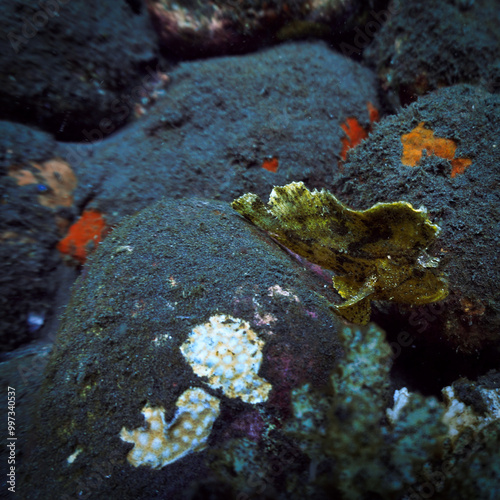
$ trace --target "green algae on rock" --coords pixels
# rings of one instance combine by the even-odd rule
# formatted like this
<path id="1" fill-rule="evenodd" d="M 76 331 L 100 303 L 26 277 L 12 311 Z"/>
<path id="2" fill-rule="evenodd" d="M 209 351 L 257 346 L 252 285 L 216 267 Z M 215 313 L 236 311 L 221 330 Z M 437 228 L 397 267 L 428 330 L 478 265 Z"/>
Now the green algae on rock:
<path id="1" fill-rule="evenodd" d="M 285 186 L 273 188 L 267 207 L 256 194 L 248 193 L 233 201 L 232 207 L 253 223 L 269 232 L 277 241 L 299 255 L 338 274 L 333 279 L 333 285 L 342 297 L 347 300 L 343 304 L 334 306 L 336 312 L 353 323 L 365 324 L 369 321 L 371 309 L 370 300 L 384 300 L 417 305 L 431 303 L 445 298 L 448 293 L 447 283 L 443 277 L 434 270 L 438 261 L 427 256 L 425 251 L 435 239 L 441 228 L 430 222 L 424 209 L 415 210 L 408 202 L 379 203 L 364 211 L 351 210 L 344 205 L 332 194 L 325 190 L 310 192 L 302 182 L 294 182 Z"/>

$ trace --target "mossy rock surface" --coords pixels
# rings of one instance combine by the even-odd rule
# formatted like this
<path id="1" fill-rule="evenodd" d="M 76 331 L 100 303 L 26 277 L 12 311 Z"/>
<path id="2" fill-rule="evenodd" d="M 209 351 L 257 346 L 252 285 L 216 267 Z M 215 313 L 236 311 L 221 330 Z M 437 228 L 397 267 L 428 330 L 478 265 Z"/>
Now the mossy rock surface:
<path id="1" fill-rule="evenodd" d="M 0 117 L 41 128 L 62 140 L 85 141 L 87 132 L 99 128 L 103 121 L 114 130 L 123 124 L 132 114 L 133 101 L 127 101 L 133 89 L 140 85 L 147 74 L 147 67 L 155 68 L 158 56 L 156 37 L 145 6 L 135 1 L 116 2 L 92 1 L 58 1 L 39 4 L 35 2 L 9 3 L 4 5 L 0 26 L 4 35 L 1 40 L 0 79 L 2 90 L 0 97 Z"/>
<path id="2" fill-rule="evenodd" d="M 462 1 L 458 0 L 439 2 L 432 4 L 418 0 L 403 1 L 395 0 L 389 4 L 387 11 L 383 11 L 383 17 L 387 17 L 387 21 L 376 35 L 373 42 L 365 51 L 364 58 L 368 64 L 377 66 L 378 73 L 384 88 L 394 91 L 403 105 L 415 101 L 419 96 L 444 86 L 460 83 L 469 83 L 478 84 L 493 92 L 498 92 L 500 88 L 500 65 L 498 47 L 500 43 L 500 34 L 498 28 L 500 20 L 500 11 L 497 0 Z"/>
<path id="3" fill-rule="evenodd" d="M 235 437 L 246 437 L 257 441 L 271 430 L 279 436 L 281 423 L 291 414 L 290 391 L 308 381 L 318 387 L 327 384 L 329 375 L 342 350 L 336 336 L 338 321 L 328 308 L 334 293 L 325 279 L 305 269 L 266 235 L 239 216 L 225 203 L 195 199 L 181 201 L 163 200 L 125 221 L 100 246 L 76 284 L 48 365 L 40 398 L 29 469 L 23 478 L 25 498 L 48 498 L 51 491 L 58 491 L 62 498 L 88 494 L 96 498 L 182 498 L 191 482 L 211 476 L 204 461 L 211 448 L 224 447 L 225 440 Z M 194 328 L 205 323 L 213 316 L 224 314 L 246 321 L 264 344 L 259 375 L 273 387 L 266 401 L 256 404 L 245 403 L 208 386 L 206 378 L 197 377 L 179 349 Z M 145 424 L 141 411 L 146 404 L 164 407 L 167 423 L 174 417 L 176 400 L 190 387 L 199 387 L 220 400 L 220 414 L 212 429 L 207 450 L 190 454 L 159 470 L 132 466 L 126 459 L 132 446 L 120 439 L 121 428 L 134 429 Z M 77 450 L 82 450 L 71 464 L 67 460 Z"/>
<path id="4" fill-rule="evenodd" d="M 466 353 L 473 353 L 493 343 L 498 347 L 500 326 L 500 308 L 498 252 L 500 220 L 500 196 L 498 191 L 500 154 L 500 97 L 469 85 L 457 85 L 436 92 L 419 100 L 396 115 L 383 119 L 367 140 L 349 154 L 344 171 L 334 182 L 333 191 L 343 202 L 356 209 L 365 209 L 377 202 L 407 201 L 416 207 L 423 206 L 427 209 L 430 221 L 440 226 L 441 231 L 435 243 L 429 250 L 429 256 L 438 258 L 437 269 L 444 273 L 449 283 L 450 294 L 444 301 L 434 305 L 406 310 L 403 328 L 412 328 L 415 333 L 446 344 Z M 396 321 L 397 312 L 392 308 L 384 324 Z"/>

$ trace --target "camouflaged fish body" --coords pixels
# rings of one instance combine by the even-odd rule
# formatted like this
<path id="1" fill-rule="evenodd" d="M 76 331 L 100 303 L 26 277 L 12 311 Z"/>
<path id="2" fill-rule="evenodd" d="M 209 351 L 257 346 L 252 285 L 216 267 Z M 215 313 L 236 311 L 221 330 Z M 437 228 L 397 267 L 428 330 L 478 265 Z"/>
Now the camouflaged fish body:
<path id="1" fill-rule="evenodd" d="M 339 314 L 353 322 L 363 324 L 368 322 L 371 310 L 370 300 L 387 300 L 411 304 L 425 304 L 445 298 L 448 292 L 445 280 L 432 269 L 436 264 L 436 260 L 426 258 L 425 249 L 435 240 L 440 228 L 430 222 L 424 210 L 416 210 L 407 202 L 379 203 L 367 210 L 357 212 L 345 206 L 326 190 L 310 192 L 301 181 L 284 186 L 274 188 L 267 206 L 254 194 L 248 193 L 232 202 L 233 208 L 252 222 L 266 231 L 281 244 L 310 261 L 334 272 L 333 285 L 346 301 L 342 304 L 334 307 Z"/>

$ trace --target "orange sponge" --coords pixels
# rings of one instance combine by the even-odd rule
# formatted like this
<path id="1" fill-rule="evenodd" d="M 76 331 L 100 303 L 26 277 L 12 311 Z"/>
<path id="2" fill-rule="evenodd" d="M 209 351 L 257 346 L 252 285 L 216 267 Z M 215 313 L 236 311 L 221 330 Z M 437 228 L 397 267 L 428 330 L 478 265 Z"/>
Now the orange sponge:
<path id="1" fill-rule="evenodd" d="M 342 145 L 341 156 L 342 160 L 345 160 L 349 149 L 353 148 L 359 144 L 362 140 L 366 138 L 371 130 L 371 127 L 366 129 L 362 127 L 357 119 L 353 117 L 348 117 L 341 127 L 347 136 L 341 139 Z M 379 120 L 379 113 L 372 103 L 368 101 L 367 106 L 370 122 L 373 123 Z"/>
<path id="2" fill-rule="evenodd" d="M 267 158 L 263 161 L 262 165 L 262 169 L 263 168 L 274 173 L 278 170 L 279 165 L 279 161 L 278 157 L 274 156 Z"/>
<path id="3" fill-rule="evenodd" d="M 70 165 L 65 161 L 59 158 L 54 158 L 41 164 L 36 163 L 32 163 L 31 167 L 23 167 L 14 165 L 9 168 L 8 175 L 16 179 L 17 185 L 22 186 L 38 183 L 45 188 L 43 192 L 38 197 L 39 202 L 43 205 L 50 208 L 55 208 L 59 206 L 70 207 L 73 203 L 73 199 L 72 194 L 77 185 L 77 179 L 75 174 Z"/>
<path id="4" fill-rule="evenodd" d="M 105 233 L 107 227 L 104 218 L 98 210 L 90 209 L 83 212 L 81 216 L 70 228 L 67 235 L 58 243 L 57 247 L 60 252 L 71 256 L 82 264 L 84 264 L 89 253 L 101 240 Z"/>
<path id="5" fill-rule="evenodd" d="M 357 119 L 352 117 L 348 117 L 345 123 L 341 124 L 341 126 L 347 136 L 341 139 L 342 145 L 341 156 L 344 161 L 347 155 L 347 151 L 352 148 L 359 144 L 362 140 L 368 136 L 368 132 L 360 125 Z"/>
<path id="6" fill-rule="evenodd" d="M 469 159 L 465 158 L 455 158 L 456 146 L 456 142 L 450 139 L 447 139 L 435 137 L 433 131 L 424 127 L 425 123 L 421 121 L 418 126 L 409 133 L 402 136 L 401 140 L 403 147 L 402 164 L 408 166 L 416 166 L 420 161 L 422 156 L 423 150 L 426 150 L 427 156 L 434 155 L 449 160 L 452 166 L 451 178 L 459 174 L 462 174 L 465 170 L 473 162 Z"/>

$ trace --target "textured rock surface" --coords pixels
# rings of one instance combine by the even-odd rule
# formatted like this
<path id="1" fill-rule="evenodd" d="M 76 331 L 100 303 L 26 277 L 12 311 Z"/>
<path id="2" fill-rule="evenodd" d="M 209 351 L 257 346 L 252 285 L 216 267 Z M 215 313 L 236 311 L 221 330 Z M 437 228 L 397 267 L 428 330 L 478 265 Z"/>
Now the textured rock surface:
<path id="1" fill-rule="evenodd" d="M 60 260 L 54 248 L 68 229 L 66 225 L 78 221 L 78 215 L 98 209 L 110 226 L 163 196 L 176 197 L 198 195 L 231 200 L 249 190 L 267 197 L 273 186 L 300 179 L 309 181 L 309 186 L 328 187 L 336 170 L 345 133 L 341 126 L 349 116 L 356 117 L 365 128 L 370 126 L 370 117 L 367 102 L 378 106 L 373 74 L 359 64 L 331 51 L 322 42 L 284 45 L 253 55 L 184 63 L 172 72 L 167 94 L 143 117 L 118 133 L 109 137 L 98 128 L 89 129 L 89 143 L 60 143 L 47 134 L 18 125 L 2 123 L 0 139 L 0 181 L 7 204 L 1 223 L 2 231 L 31 237 L 30 241 L 8 239 L 0 241 L 0 251 L 6 255 L 4 262 L 16 261 L 4 268 L 10 284 L 2 283 L 4 299 L 11 304 L 13 295 L 21 297 L 0 321 L 5 322 L 0 329 L 14 341 L 5 342 L 7 349 L 34 337 L 27 322 L 30 310 L 49 318 L 53 313 L 53 296 L 58 283 L 53 274 Z M 50 190 L 39 193 L 38 183 L 18 186 L 14 177 L 7 175 L 13 167 L 37 172 L 30 163 L 42 164 L 58 156 L 68 163 L 77 177 L 72 206 L 53 210 L 41 205 L 40 196 L 50 196 Z M 275 159 L 278 169 L 274 172 L 265 168 L 270 157 Z M 66 220 L 65 225 L 57 227 L 56 218 Z M 59 250 L 69 246 L 60 244 Z"/>
<path id="2" fill-rule="evenodd" d="M 397 0 L 390 3 L 388 19 L 364 55 L 367 62 L 376 66 L 384 89 L 395 94 L 394 98 L 404 104 L 414 101 L 417 97 L 437 88 L 458 83 L 473 83 L 482 85 L 491 92 L 498 92 L 500 88 L 500 61 L 498 48 L 500 44 L 500 34 L 498 28 L 500 21 L 500 11 L 497 0 L 464 1 L 460 0 L 450 0 L 431 4 L 417 0 L 405 1 Z"/>
<path id="3" fill-rule="evenodd" d="M 176 1 L 168 0 L 147 0 L 148 7 L 161 44 L 168 52 L 187 58 L 247 52 L 277 41 L 314 36 L 332 40 L 350 29 L 366 15 L 368 7 L 366 3 L 355 0 L 274 0 L 270 1 L 260 0 L 216 0 L 208 3 L 185 0 Z M 372 9 L 385 2 L 369 2 Z"/>
<path id="4" fill-rule="evenodd" d="M 418 1 L 358 0 L 115 0 L 23 0 L 3 3 L 0 100 L 0 121 L 0 349 L 6 350 L 28 340 L 33 342 L 0 356 L 1 384 L 16 389 L 16 495 L 25 499 L 144 498 L 298 500 L 340 498 L 413 498 L 494 498 L 499 489 L 498 262 L 498 98 L 483 90 L 499 93 L 497 0 L 444 0 L 435 4 Z M 407 200 L 417 209 L 423 203 L 443 232 L 417 263 L 447 270 L 451 292 L 448 300 L 423 307 L 397 307 L 375 300 L 371 325 L 345 329 L 326 304 L 336 298 L 330 274 L 302 260 L 300 264 L 264 234 L 236 216 L 225 202 L 254 191 L 266 202 L 273 186 L 302 181 L 309 189 L 331 189 L 348 206 L 364 210 L 377 201 Z M 52 336 L 78 267 L 95 247 L 102 249 L 82 271 L 49 363 Z M 157 23 L 161 52 L 146 7 L 161 2 L 179 15 L 169 24 Z M 222 53 L 248 54 L 193 62 L 173 60 Z M 456 87 L 423 98 L 419 95 L 459 82 L 472 82 L 476 87 Z M 399 112 L 376 127 L 379 114 L 389 110 Z M 137 212 L 164 196 L 176 199 L 159 203 L 137 216 Z M 0 449 L 0 462 L 6 464 L 10 449 Z M 107 230 L 114 230 L 108 241 L 98 242 Z M 298 42 L 267 48 L 289 39 L 302 39 Z M 402 112 L 398 106 L 418 99 Z"/>
<path id="5" fill-rule="evenodd" d="M 379 201 L 405 200 L 416 206 L 423 205 L 429 212 L 429 217 L 443 229 L 429 254 L 440 259 L 439 267 L 448 276 L 450 295 L 436 311 L 420 309 L 406 311 L 408 321 L 414 332 L 438 343 L 441 338 L 464 352 L 472 353 L 493 342 L 498 348 L 500 325 L 499 269 L 497 259 L 500 223 L 498 182 L 500 155 L 500 101 L 498 96 L 470 86 L 461 85 L 441 90 L 421 99 L 395 116 L 387 118 L 380 123 L 367 141 L 358 147 L 348 158 L 344 173 L 334 183 L 338 196 L 357 209 L 366 208 Z M 403 165 L 404 153 L 403 136 L 417 129 L 422 122 L 440 138 L 445 138 L 456 143 L 455 157 L 471 159 L 470 166 L 453 176 L 453 163 L 437 151 L 422 156 L 415 166 Z"/>
<path id="6" fill-rule="evenodd" d="M 154 71 L 157 48 L 156 37 L 144 5 L 137 1 L 94 1 L 74 0 L 64 2 L 55 0 L 47 2 L 4 2 L 0 27 L 3 34 L 0 44 L 2 55 L 0 62 L 0 117 L 33 124 L 53 133 L 62 139 L 85 140 L 84 130 L 99 126 L 101 120 L 106 120 L 106 127 L 115 128 L 123 123 L 131 114 L 131 108 L 130 93 L 148 73 L 144 70 L 149 64 Z"/>
<path id="7" fill-rule="evenodd" d="M 322 41 L 286 44 L 246 56 L 216 58 L 205 61 L 182 63 L 170 74 L 171 81 L 167 93 L 144 118 L 105 140 L 97 133 L 95 143 L 79 152 L 79 147 L 70 148 L 67 159 L 70 163 L 81 160 L 81 168 L 103 179 L 96 185 L 82 186 L 82 196 L 95 193 L 94 201 L 101 210 L 119 219 L 125 214 L 130 214 L 163 196 L 176 197 L 197 195 L 229 201 L 249 190 L 267 198 L 273 186 L 304 179 L 310 187 L 329 187 L 337 167 L 346 134 L 341 126 L 348 117 L 355 117 L 363 127 L 370 127 L 369 102 L 378 107 L 374 75 L 359 64 L 332 51 Z M 275 172 L 269 170 L 268 159 L 277 158 L 278 166 Z"/>
<path id="8" fill-rule="evenodd" d="M 74 272 L 62 268 L 60 257 L 54 248 L 67 222 L 72 218 L 74 207 L 57 205 L 68 201 L 63 190 L 57 193 L 49 187 L 47 180 L 54 181 L 53 186 L 60 183 L 52 171 L 48 178 L 32 164 L 37 164 L 43 169 L 43 163 L 62 153 L 62 148 L 49 134 L 21 125 L 0 121 L 0 194 L 2 201 L 0 223 L 0 273 L 2 277 L 0 284 L 0 352 L 11 350 L 23 343 L 47 335 L 57 321 L 55 305 L 61 306 L 65 303 L 64 296 L 68 296 L 70 283 L 76 276 Z M 28 172 L 35 172 L 31 179 Z"/>
<path id="9" fill-rule="evenodd" d="M 281 423 L 291 414 L 290 397 L 292 388 L 308 382 L 315 386 L 324 384 L 341 351 L 336 336 L 338 322 L 328 309 L 327 300 L 333 300 L 331 287 L 319 277 L 307 271 L 287 253 L 234 212 L 227 203 L 196 200 L 162 201 L 129 219 L 104 241 L 77 283 L 49 362 L 37 414 L 30 457 L 30 471 L 22 478 L 29 498 L 44 498 L 56 486 L 62 495 L 76 496 L 90 493 L 98 497 L 143 496 L 147 489 L 149 498 L 177 497 L 193 481 L 211 477 L 205 462 L 207 451 L 192 452 L 157 471 L 147 467 L 136 467 L 126 459 L 133 446 L 120 439 L 120 433 L 131 439 L 130 430 L 144 431 L 143 407 L 165 408 L 164 422 L 173 422 L 179 398 L 188 389 L 198 387 L 220 402 L 220 414 L 208 439 L 209 450 L 223 447 L 228 438 L 245 437 L 258 443 L 264 438 L 279 443 Z M 246 387 L 234 386 L 230 392 L 215 387 L 211 378 L 197 375 L 181 349 L 193 330 L 208 322 L 210 317 L 223 314 L 248 322 L 262 348 L 262 363 L 257 375 L 269 385 L 270 392 L 245 404 Z M 212 354 L 221 356 L 221 368 L 228 353 L 218 348 Z M 155 465 L 157 460 L 141 454 L 135 458 Z M 243 329 L 235 339 L 245 336 L 252 343 L 252 335 Z M 220 325 L 228 329 L 232 322 L 223 320 Z M 89 481 L 92 474 L 100 474 L 99 480 Z M 235 353 L 238 346 L 226 345 Z"/>

